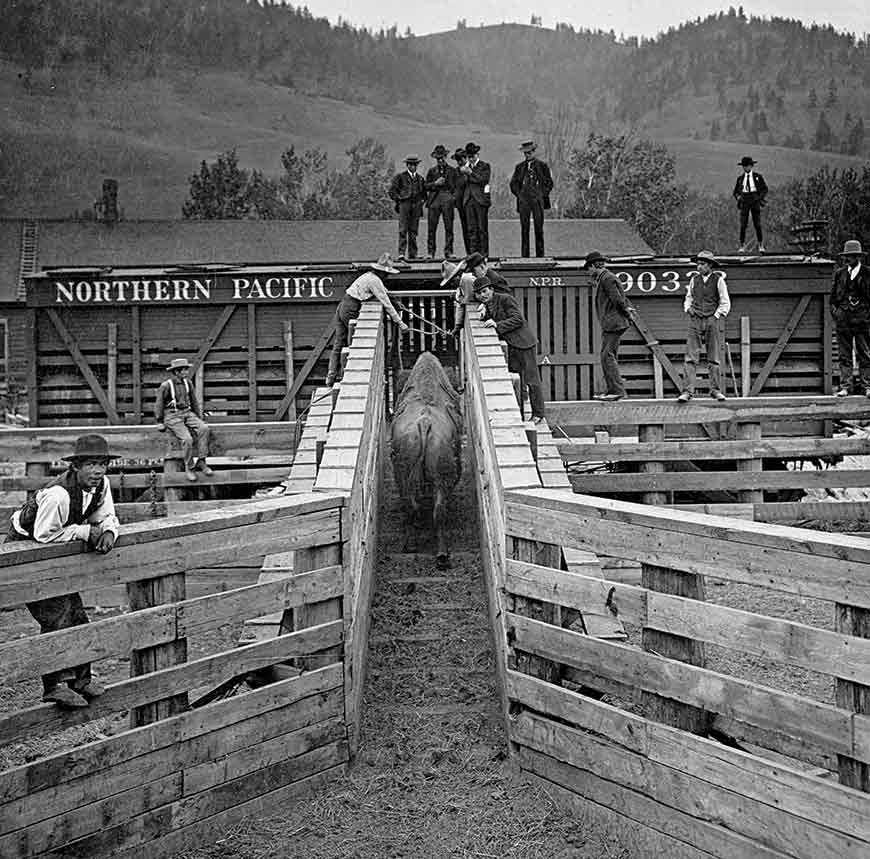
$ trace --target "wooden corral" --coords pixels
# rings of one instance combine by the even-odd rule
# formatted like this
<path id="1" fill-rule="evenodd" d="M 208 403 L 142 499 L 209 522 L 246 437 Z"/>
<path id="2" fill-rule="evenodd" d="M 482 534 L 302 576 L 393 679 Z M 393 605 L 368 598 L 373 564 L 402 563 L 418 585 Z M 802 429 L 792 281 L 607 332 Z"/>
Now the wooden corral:
<path id="1" fill-rule="evenodd" d="M 351 263 L 251 266 L 190 265 L 141 268 L 54 269 L 28 280 L 29 410 L 31 425 L 68 425 L 147 422 L 158 385 L 170 358 L 183 355 L 193 360 L 195 381 L 213 421 L 281 420 L 305 405 L 324 378 L 334 310 L 344 291 L 360 270 Z M 725 325 L 722 366 L 730 385 L 734 378 L 742 394 L 830 394 L 834 356 L 829 300 L 831 262 L 799 256 L 724 260 L 734 307 Z M 597 389 L 600 332 L 593 308 L 593 287 L 580 259 L 503 260 L 497 264 L 539 337 L 545 395 L 552 400 L 588 399 Z M 616 260 L 612 266 L 638 310 L 638 323 L 625 337 L 620 351 L 629 390 L 633 396 L 665 396 L 675 393 L 685 337 L 682 300 L 692 263 L 687 257 Z M 401 355 L 408 364 L 425 348 L 452 357 L 453 291 L 438 289 L 440 265 L 415 260 L 387 283 L 407 307 L 404 319 L 415 329 L 401 336 Z M 417 317 L 432 321 L 444 331 L 429 330 Z"/>
<path id="2" fill-rule="evenodd" d="M 374 560 L 384 415 L 384 329 L 380 311 L 367 305 L 360 316 L 334 411 L 331 391 L 313 409 L 308 436 L 329 430 L 319 469 L 288 476 L 278 497 L 125 526 L 113 552 L 104 557 L 82 551 L 81 545 L 6 544 L 0 548 L 0 608 L 56 594 L 90 590 L 126 584 L 131 612 L 78 627 L 0 644 L 0 666 L 7 684 L 89 660 L 130 659 L 131 679 L 114 683 L 85 710 L 64 711 L 45 703 L 0 716 L 0 743 L 23 742 L 128 710 L 132 713 L 131 729 L 0 773 L 0 854 L 15 859 L 52 855 L 149 859 L 187 851 L 250 816 L 274 810 L 343 773 L 358 736 Z M 256 584 L 191 600 L 186 593 L 187 570 L 236 561 L 261 564 L 264 574 Z M 188 639 L 239 619 L 277 615 L 280 621 L 273 633 L 236 646 L 235 641 L 196 659 L 188 658 Z M 302 478 L 312 481 L 308 492 L 297 492 Z M 51 450 L 65 441 L 49 435 Z M 31 456 L 42 443 L 31 439 Z M 245 677 L 257 679 L 243 692 Z"/>
<path id="3" fill-rule="evenodd" d="M 870 401 L 863 397 L 753 397 L 717 401 L 700 398 L 684 404 L 673 401 L 634 400 L 611 403 L 583 402 L 550 403 L 548 415 L 564 434 L 590 436 L 594 427 L 605 442 L 559 437 L 555 442 L 564 460 L 572 464 L 571 483 L 576 492 L 611 496 L 630 495 L 649 504 L 689 504 L 688 496 L 706 497 L 703 511 L 766 521 L 795 522 L 813 519 L 867 519 L 870 515 L 870 502 L 849 502 L 848 513 L 840 501 L 799 502 L 775 500 L 777 493 L 869 487 L 870 477 L 864 468 L 825 467 L 845 457 L 870 455 L 870 442 L 864 433 L 846 438 L 825 437 L 823 429 L 833 421 L 856 422 L 870 420 Z M 635 432 L 638 440 L 611 441 L 611 434 Z M 822 432 L 796 435 L 794 426 L 803 430 L 814 425 Z"/>

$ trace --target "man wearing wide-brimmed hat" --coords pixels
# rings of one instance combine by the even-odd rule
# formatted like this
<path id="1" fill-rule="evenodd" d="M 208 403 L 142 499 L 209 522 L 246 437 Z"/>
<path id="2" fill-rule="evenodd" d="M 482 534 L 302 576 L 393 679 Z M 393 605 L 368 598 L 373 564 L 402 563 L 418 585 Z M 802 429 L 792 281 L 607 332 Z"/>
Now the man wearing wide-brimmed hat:
<path id="1" fill-rule="evenodd" d="M 436 160 L 436 164 L 428 170 L 425 181 L 427 196 L 428 219 L 427 224 L 427 253 L 430 258 L 436 256 L 436 235 L 439 218 L 444 222 L 444 257 L 449 259 L 453 256 L 454 234 L 454 212 L 457 170 L 447 163 L 448 151 L 443 145 L 437 144 L 431 154 Z"/>
<path id="2" fill-rule="evenodd" d="M 467 161 L 467 156 L 464 147 L 458 147 L 451 156 L 457 163 L 454 195 L 455 199 L 455 209 L 458 213 L 460 221 L 463 240 L 464 252 L 468 255 L 471 251 L 466 212 L 464 202 L 467 186 L 467 175 L 460 170 Z"/>
<path id="3" fill-rule="evenodd" d="M 486 262 L 482 254 L 476 252 L 469 255 L 458 263 L 444 262 L 441 269 L 442 279 L 439 285 L 443 287 L 456 284 L 454 299 L 454 322 L 453 335 L 457 336 L 463 329 L 465 314 L 465 307 L 473 300 L 473 284 L 475 279 L 485 277 L 496 293 L 513 294 L 506 279 Z"/>
<path id="4" fill-rule="evenodd" d="M 197 480 L 197 469 L 206 477 L 212 477 L 213 471 L 207 463 L 210 429 L 203 417 L 203 411 L 189 378 L 190 362 L 184 357 L 172 359 L 167 368 L 170 375 L 159 387 L 155 403 L 155 418 L 161 430 L 168 430 L 181 441 L 186 478 L 193 483 Z"/>
<path id="5" fill-rule="evenodd" d="M 702 250 L 694 258 L 698 269 L 690 274 L 684 304 L 684 311 L 688 316 L 687 340 L 684 363 L 683 390 L 677 398 L 679 402 L 688 402 L 695 393 L 696 381 L 696 369 L 702 346 L 705 350 L 709 376 L 710 396 L 717 400 L 725 400 L 727 396 L 721 391 L 720 354 L 720 345 L 722 341 L 721 322 L 729 313 L 731 305 L 724 273 L 714 269 L 719 264 L 712 251 Z"/>
<path id="6" fill-rule="evenodd" d="M 765 252 L 761 222 L 761 208 L 766 205 L 766 199 L 768 192 L 768 188 L 762 175 L 752 169 L 756 162 L 749 156 L 744 156 L 738 164 L 743 168 L 743 173 L 736 179 L 733 195 L 736 200 L 740 215 L 739 253 L 744 253 L 746 249 L 746 234 L 749 217 L 751 214 L 757 240 L 759 253 Z"/>
<path id="7" fill-rule="evenodd" d="M 380 302 L 392 320 L 404 331 L 408 328 L 393 305 L 384 283 L 388 275 L 394 275 L 399 273 L 389 253 L 385 251 L 376 262 L 363 266 L 364 270 L 348 287 L 336 311 L 332 347 L 326 380 L 326 385 L 331 386 L 337 378 L 342 350 L 347 343 L 348 333 L 348 323 L 359 316 L 363 301 L 374 299 Z"/>
<path id="8" fill-rule="evenodd" d="M 65 472 L 50 481 L 12 515 L 6 540 L 35 540 L 40 543 L 81 541 L 101 554 L 112 551 L 120 529 L 106 472 L 109 462 L 113 457 L 103 436 L 92 434 L 79 437 L 71 454 L 63 457 L 70 465 Z M 66 708 L 87 707 L 90 699 L 104 693 L 104 687 L 92 678 L 90 663 L 50 672 L 43 676 L 43 700 Z M 26 603 L 28 610 L 40 625 L 41 633 L 48 633 L 89 622 L 80 595 L 74 592 Z"/>
<path id="9" fill-rule="evenodd" d="M 468 226 L 470 247 L 466 250 L 480 253 L 485 257 L 489 256 L 488 214 L 491 203 L 491 165 L 479 158 L 480 146 L 470 141 L 465 148 L 467 159 L 466 163 L 458 169 L 466 177 L 467 183 L 464 196 L 464 204 Z"/>
<path id="10" fill-rule="evenodd" d="M 835 395 L 843 397 L 849 394 L 853 378 L 853 346 L 858 365 L 858 377 L 857 384 L 860 393 L 870 396 L 870 271 L 864 263 L 865 255 L 860 242 L 856 240 L 847 240 L 840 255 L 842 266 L 836 269 L 833 276 L 831 299 L 831 311 L 835 322 L 840 368 L 840 385 Z"/>
<path id="11" fill-rule="evenodd" d="M 529 236 L 530 220 L 534 222 L 535 244 L 535 257 L 545 256 L 544 243 L 544 210 L 550 208 L 550 196 L 553 186 L 552 175 L 547 164 L 534 156 L 537 147 L 534 141 L 526 141 L 519 147 L 524 156 L 524 161 L 517 164 L 510 182 L 511 193 L 516 197 L 521 229 L 521 257 L 530 257 L 530 247 Z"/>
<path id="12" fill-rule="evenodd" d="M 406 169 L 394 176 L 388 191 L 389 198 L 393 200 L 398 219 L 399 230 L 398 255 L 399 259 L 414 259 L 418 256 L 417 241 L 419 221 L 422 216 L 426 193 L 424 179 L 417 171 L 420 160 L 419 156 L 410 153 L 404 160 Z"/>
<path id="13" fill-rule="evenodd" d="M 620 283 L 614 274 L 607 269 L 608 258 L 595 249 L 586 255 L 583 268 L 590 271 L 595 293 L 594 297 L 596 312 L 602 334 L 600 350 L 600 363 L 606 390 L 594 395 L 594 399 L 609 401 L 620 400 L 627 394 L 618 363 L 618 350 L 620 341 L 635 315 L 635 308 L 626 298 Z"/>

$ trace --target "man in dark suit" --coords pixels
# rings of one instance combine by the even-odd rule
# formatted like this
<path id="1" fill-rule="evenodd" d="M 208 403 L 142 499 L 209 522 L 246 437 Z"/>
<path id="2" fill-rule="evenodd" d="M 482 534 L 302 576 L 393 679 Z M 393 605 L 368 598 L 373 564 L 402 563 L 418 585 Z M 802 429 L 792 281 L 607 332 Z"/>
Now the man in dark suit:
<path id="1" fill-rule="evenodd" d="M 448 152 L 444 146 L 438 144 L 431 154 L 436 160 L 436 165 L 428 170 L 425 181 L 425 187 L 427 194 L 428 220 L 427 245 L 428 257 L 434 257 L 436 252 L 436 234 L 439 218 L 443 220 L 445 237 L 444 244 L 444 257 L 450 259 L 453 255 L 454 233 L 453 228 L 457 170 L 447 163 Z"/>
<path id="2" fill-rule="evenodd" d="M 751 215 L 757 239 L 759 253 L 765 253 L 761 223 L 761 209 L 766 203 L 768 188 L 762 175 L 751 169 L 756 162 L 750 156 L 744 156 L 739 163 L 744 172 L 736 180 L 733 192 L 740 214 L 739 253 L 746 253 L 745 241 L 749 216 Z"/>
<path id="3" fill-rule="evenodd" d="M 464 202 L 465 193 L 467 186 L 467 177 L 461 170 L 462 166 L 467 162 L 467 157 L 464 148 L 457 148 L 452 157 L 457 163 L 455 185 L 455 208 L 458 213 L 460 221 L 464 247 L 466 255 L 471 253 L 470 239 Z"/>
<path id="4" fill-rule="evenodd" d="M 840 386 L 836 393 L 839 398 L 849 394 L 853 376 L 853 344 L 858 364 L 858 383 L 861 392 L 870 398 L 870 271 L 864 263 L 865 254 L 858 240 L 845 241 L 844 249 L 840 255 L 844 265 L 834 271 L 830 304 L 836 328 L 840 370 Z"/>
<path id="5" fill-rule="evenodd" d="M 606 387 L 606 392 L 594 395 L 595 399 L 611 401 L 622 399 L 626 393 L 617 358 L 619 342 L 633 319 L 635 310 L 625 297 L 622 287 L 617 278 L 606 268 L 607 258 L 597 251 L 592 251 L 585 258 L 584 269 L 590 269 L 595 291 L 595 306 L 602 333 L 600 353 L 600 361 Z"/>
<path id="6" fill-rule="evenodd" d="M 517 198 L 517 206 L 521 227 L 521 256 L 525 258 L 530 257 L 529 227 L 531 218 L 534 224 L 536 257 L 544 257 L 544 210 L 550 208 L 549 195 L 553 187 L 553 181 L 548 165 L 535 157 L 536 145 L 533 141 L 523 142 L 520 148 L 524 155 L 524 161 L 516 165 L 510 184 L 511 193 Z"/>
<path id="7" fill-rule="evenodd" d="M 389 196 L 394 202 L 396 211 L 398 215 L 399 233 L 398 256 L 402 259 L 413 259 L 417 257 L 417 238 L 419 221 L 422 216 L 424 200 L 426 196 L 423 177 L 416 172 L 421 159 L 415 155 L 408 155 L 405 160 L 406 170 L 394 176 L 388 192 Z"/>
<path id="8" fill-rule="evenodd" d="M 473 282 L 474 297 L 485 305 L 482 317 L 485 325 L 496 330 L 500 338 L 508 343 L 508 369 L 520 374 L 521 390 L 528 387 L 533 422 L 537 424 L 545 419 L 544 398 L 536 354 L 537 339 L 524 317 L 518 303 L 511 295 L 495 291 L 487 277 L 479 277 Z"/>
<path id="9" fill-rule="evenodd" d="M 459 169 L 467 178 L 464 202 L 471 246 L 468 251 L 482 253 L 485 257 L 489 257 L 488 213 L 491 202 L 490 188 L 491 166 L 479 158 L 480 147 L 473 141 L 466 145 L 465 150 L 468 161 Z"/>

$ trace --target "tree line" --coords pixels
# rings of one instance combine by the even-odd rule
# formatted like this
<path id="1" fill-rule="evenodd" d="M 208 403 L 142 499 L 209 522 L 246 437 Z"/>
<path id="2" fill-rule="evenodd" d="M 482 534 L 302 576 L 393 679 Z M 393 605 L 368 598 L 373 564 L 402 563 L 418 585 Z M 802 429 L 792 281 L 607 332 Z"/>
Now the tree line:
<path id="1" fill-rule="evenodd" d="M 579 146 L 556 146 L 548 139 L 545 153 L 556 180 L 552 216 L 578 218 L 622 218 L 629 222 L 657 253 L 684 253 L 706 247 L 722 254 L 737 248 L 737 216 L 731 195 L 702 192 L 676 180 L 675 158 L 665 146 L 629 131 L 615 136 L 592 132 Z M 204 161 L 189 180 L 189 193 L 181 208 L 184 219 L 389 219 L 395 215 L 386 191 L 397 168 L 383 144 L 370 137 L 360 139 L 346 151 L 347 165 L 331 168 L 325 152 L 316 147 L 299 152 L 292 145 L 280 155 L 281 171 L 273 176 L 241 167 L 234 149 L 220 155 L 211 163 Z M 870 166 L 840 170 L 825 166 L 815 173 L 771 189 L 764 219 L 770 249 L 789 251 L 793 227 L 810 218 L 828 221 L 828 251 L 834 252 L 850 237 L 870 243 Z M 516 210 L 505 181 L 493 185 L 491 218 L 513 218 Z"/>

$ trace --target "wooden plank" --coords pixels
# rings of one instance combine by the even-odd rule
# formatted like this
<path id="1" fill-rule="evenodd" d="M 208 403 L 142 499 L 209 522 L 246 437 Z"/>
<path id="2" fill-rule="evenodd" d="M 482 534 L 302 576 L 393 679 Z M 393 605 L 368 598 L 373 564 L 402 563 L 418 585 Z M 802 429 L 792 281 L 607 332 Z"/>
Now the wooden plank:
<path id="1" fill-rule="evenodd" d="M 131 331 L 131 368 L 132 390 L 132 408 L 134 419 L 137 423 L 141 423 L 143 414 L 142 401 L 142 384 L 141 313 L 139 305 L 135 305 L 130 309 Z"/>
<path id="2" fill-rule="evenodd" d="M 294 380 L 292 386 L 282 398 L 271 419 L 277 421 L 281 420 L 300 389 L 305 382 L 331 340 L 333 335 L 335 323 L 335 313 L 317 342 L 299 374 Z"/>
<path id="3" fill-rule="evenodd" d="M 759 394 L 795 330 L 809 305 L 811 299 L 811 295 L 804 295 L 798 301 L 760 371 L 754 381 L 750 390 L 750 396 L 755 396 Z"/>
<path id="4" fill-rule="evenodd" d="M 769 588 L 838 602 L 846 593 L 853 604 L 870 607 L 870 586 L 865 586 L 863 571 L 870 562 L 870 543 L 858 538 L 733 519 L 706 516 L 610 500 L 568 495 L 559 491 L 540 489 L 506 493 L 507 530 L 511 535 L 555 543 L 703 575 L 709 575 L 754 584 L 764 583 Z M 534 506 L 517 504 L 520 499 Z"/>
<path id="5" fill-rule="evenodd" d="M 780 851 L 797 859 L 816 859 L 820 856 L 862 857 L 870 848 L 868 842 L 805 818 L 782 811 L 779 807 L 740 793 L 715 781 L 715 764 L 697 763 L 703 770 L 703 777 L 679 768 L 682 763 L 669 757 L 663 763 L 631 745 L 627 748 L 589 734 L 524 712 L 519 718 L 513 737 L 521 744 L 645 795 L 669 807 L 704 820 L 715 819 L 728 829 L 756 842 L 763 848 Z M 739 768 L 734 779 L 743 788 L 751 779 L 751 775 L 739 773 Z M 807 790 L 818 779 L 807 778 Z M 732 853 L 716 851 L 721 857 Z M 748 764 L 751 755 L 742 759 Z"/>
<path id="6" fill-rule="evenodd" d="M 639 442 L 655 444 L 663 442 L 665 429 L 664 425 L 641 425 L 638 429 Z M 644 492 L 642 500 L 646 504 L 658 505 L 667 504 L 669 499 L 667 493 L 656 491 Z M 653 461 L 645 461 L 640 463 L 639 469 L 642 474 L 661 474 L 664 470 L 663 462 Z"/>
<path id="7" fill-rule="evenodd" d="M 248 362 L 248 377 L 249 381 L 248 392 L 248 419 L 253 422 L 257 420 L 257 388 L 253 381 L 257 379 L 257 343 L 256 320 L 256 305 L 253 301 L 247 304 L 247 340 Z"/>
<path id="8" fill-rule="evenodd" d="M 560 688 L 512 671 L 508 677 L 511 697 L 536 713 L 568 723 L 574 728 L 591 731 L 646 758 L 792 815 L 799 819 L 833 829 L 862 841 L 870 841 L 870 825 L 866 813 L 870 803 L 866 798 L 835 783 L 809 774 L 785 762 L 773 762 L 746 752 L 726 746 L 714 740 L 694 736 L 568 690 Z M 526 716 L 520 730 L 531 728 L 530 722 L 541 717 Z M 549 725 L 541 718 L 541 731 L 532 730 L 540 735 L 548 732 Z"/>
<path id="9" fill-rule="evenodd" d="M 292 390 L 295 378 L 294 357 L 293 324 L 291 319 L 285 319 L 282 324 L 285 359 L 285 369 L 287 392 Z M 288 402 L 287 419 L 291 421 L 296 421 L 296 411 L 295 396 Z"/>
<path id="10" fill-rule="evenodd" d="M 217 686 L 223 681 L 337 645 L 342 639 L 342 625 L 340 620 L 261 642 L 156 671 L 108 686 L 103 696 L 93 700 L 86 710 L 63 711 L 53 705 L 43 704 L 0 717 L 0 742 L 9 742 L 22 737 L 34 737 L 110 715 L 117 711 L 141 706 L 170 697 L 181 689 L 188 689 L 208 683 Z"/>
<path id="11" fill-rule="evenodd" d="M 682 383 L 680 374 L 675 368 L 656 337 L 643 319 L 640 314 L 636 313 L 632 319 L 632 323 L 639 332 L 645 343 L 660 364 L 662 369 L 676 386 L 678 390 L 682 390 Z"/>
<path id="12" fill-rule="evenodd" d="M 853 645 L 866 644 L 866 639 L 870 639 L 870 609 L 838 602 L 835 606 L 835 624 L 837 630 L 849 636 L 855 636 L 859 639 L 849 638 Z M 838 706 L 859 714 L 870 714 L 870 678 L 838 677 L 835 692 L 836 702 Z M 867 762 L 848 756 L 839 755 L 837 759 L 840 783 L 861 791 L 870 792 L 870 766 Z"/>
<path id="13" fill-rule="evenodd" d="M 118 326 L 117 322 L 111 322 L 107 324 L 107 398 L 112 407 L 117 409 L 117 397 L 118 341 Z"/>
<path id="14" fill-rule="evenodd" d="M 670 491 L 711 491 L 715 490 L 738 491 L 773 489 L 849 488 L 853 487 L 870 488 L 870 473 L 865 469 L 844 470 L 836 469 L 798 471 L 676 471 L 648 474 L 568 474 L 575 493 L 658 493 Z"/>
<path id="15" fill-rule="evenodd" d="M 25 324 L 27 341 L 30 345 L 30 352 L 28 356 L 26 376 L 26 380 L 28 403 L 28 415 L 31 426 L 37 426 L 39 422 L 39 390 L 38 357 L 39 343 L 37 314 L 35 308 L 28 308 L 25 312 Z"/>
<path id="16" fill-rule="evenodd" d="M 46 314 L 57 332 L 66 349 L 70 354 L 76 366 L 80 372 L 108 418 L 111 422 L 116 424 L 121 423 L 118 413 L 109 401 L 105 392 L 90 367 L 77 343 L 64 324 L 59 315 L 54 309 L 46 308 Z"/>
<path id="17" fill-rule="evenodd" d="M 294 629 L 298 630 L 341 619 L 343 615 L 343 588 L 331 598 L 320 600 L 311 600 L 303 602 L 288 619 Z M 337 542 L 329 545 L 300 549 L 295 552 L 294 567 L 295 574 L 299 575 L 328 566 L 341 570 L 342 556 L 342 541 Z M 341 645 L 337 647 L 314 654 L 297 661 L 298 667 L 304 671 L 341 661 Z M 284 630 L 284 621 L 281 626 Z"/>
<path id="18" fill-rule="evenodd" d="M 761 439 L 762 429 L 760 423 L 746 423 L 737 426 L 737 437 L 741 440 L 757 441 Z M 764 497 L 763 491 L 758 489 L 750 489 L 738 491 L 738 498 L 741 503 L 763 503 Z M 736 467 L 739 472 L 761 473 L 763 464 L 759 457 L 737 462 Z"/>
<path id="19" fill-rule="evenodd" d="M 282 725 L 298 726 L 332 716 L 340 710 L 343 697 L 341 665 L 334 665 L 210 704 L 145 727 L 96 740 L 74 749 L 57 752 L 45 758 L 4 771 L 0 776 L 0 825 L 3 831 L 44 818 L 56 808 L 66 810 L 87 799 L 109 796 L 114 789 L 122 789 L 140 782 L 144 763 L 157 775 L 173 772 L 177 765 L 207 758 L 215 748 L 232 748 L 232 741 L 221 742 L 223 732 L 230 734 L 239 723 L 254 720 L 279 733 Z M 111 771 L 112 779 L 106 778 L 107 771 Z"/>
<path id="20" fill-rule="evenodd" d="M 669 461 L 774 458 L 815 458 L 853 455 L 857 456 L 870 455 L 870 437 L 854 436 L 847 438 L 768 438 L 719 441 L 715 440 L 695 441 L 676 440 L 657 442 L 613 442 L 604 450 L 600 444 L 569 439 L 554 439 L 554 444 L 561 457 L 574 461 L 627 461 L 664 460 Z"/>
<path id="21" fill-rule="evenodd" d="M 236 305 L 230 304 L 225 306 L 220 315 L 209 331 L 196 354 L 191 360 L 190 374 L 194 374 L 205 360 L 212 348 L 235 311 Z"/>
<path id="22" fill-rule="evenodd" d="M 741 358 L 741 396 L 746 397 L 750 396 L 751 386 L 751 325 L 749 316 L 740 316 Z M 824 393 L 830 393 L 830 390 L 826 389 Z"/>

